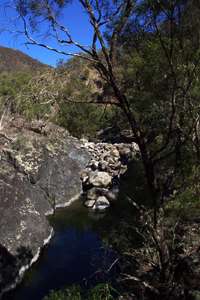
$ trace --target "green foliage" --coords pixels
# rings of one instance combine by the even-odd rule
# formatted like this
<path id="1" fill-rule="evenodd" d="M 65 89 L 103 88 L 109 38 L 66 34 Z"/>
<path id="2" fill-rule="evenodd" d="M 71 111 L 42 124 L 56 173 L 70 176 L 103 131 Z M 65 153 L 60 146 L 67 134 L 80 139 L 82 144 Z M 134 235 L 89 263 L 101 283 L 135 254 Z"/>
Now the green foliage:
<path id="1" fill-rule="evenodd" d="M 103 107 L 97 107 L 93 104 L 85 104 L 87 103 L 82 104 L 62 103 L 60 106 L 60 110 L 56 120 L 58 124 L 68 129 L 70 133 L 74 135 L 79 137 L 84 136 L 94 137 L 96 134 L 96 132 L 105 127 L 110 125 L 110 121 L 112 117 L 112 111 L 108 111 L 105 115 Z"/>
<path id="2" fill-rule="evenodd" d="M 43 64 L 22 52 L 15 49 L 8 48 L 6 47 L 0 46 L 0 70 L 1 74 L 3 72 L 13 74 L 13 75 L 21 73 L 27 74 L 31 73 L 34 74 L 43 70 L 44 69 L 48 68 L 48 66 Z"/>
<path id="3" fill-rule="evenodd" d="M 9 102 L 13 105 L 13 109 L 16 104 L 15 102 L 15 98 L 18 94 L 21 89 L 24 88 L 25 85 L 27 85 L 31 77 L 31 74 L 29 73 L 25 73 L 21 72 L 17 73 L 10 73 L 2 72 L 4 73 L 0 73 L 0 104 L 2 105 L 10 99 Z"/>
<path id="4" fill-rule="evenodd" d="M 116 294 L 116 290 L 112 288 L 109 284 L 105 283 L 107 284 L 99 284 L 87 292 L 83 291 L 79 286 L 73 286 L 69 288 L 63 289 L 65 290 L 55 291 L 51 291 L 49 295 L 44 298 L 44 300 L 114 300 L 114 298 L 111 293 L 115 292 Z"/>
<path id="5" fill-rule="evenodd" d="M 72 286 L 71 288 L 66 289 L 62 291 L 51 291 L 49 295 L 44 298 L 44 300 L 81 300 L 80 288 L 76 286 Z"/>
<path id="6" fill-rule="evenodd" d="M 165 208 L 168 214 L 168 215 L 173 216 L 180 217 L 184 219 L 187 219 L 192 220 L 199 216 L 200 210 L 200 168 L 199 166 L 191 165 L 190 173 L 188 175 L 185 180 L 185 187 L 181 189 L 182 191 L 175 192 L 174 195 L 171 200 L 167 203 Z"/>
<path id="7" fill-rule="evenodd" d="M 78 59 L 74 59 L 66 63 L 61 62 L 56 70 L 51 70 L 40 75 L 37 75 L 21 88 L 15 98 L 15 107 L 17 112 L 25 116 L 28 120 L 37 119 L 47 119 L 57 123 L 57 124 L 67 128 L 71 134 L 78 137 L 85 136 L 94 137 L 99 130 L 111 125 L 119 120 L 116 116 L 116 112 L 112 107 L 92 104 L 94 98 L 98 97 L 99 86 L 97 88 L 96 80 L 98 83 L 98 76 L 89 66 Z"/>
<path id="8" fill-rule="evenodd" d="M 112 288 L 109 284 L 98 284 L 98 285 L 89 291 L 88 300 L 114 300 L 114 297 L 112 295 L 113 292 L 116 292 L 116 290 Z"/>

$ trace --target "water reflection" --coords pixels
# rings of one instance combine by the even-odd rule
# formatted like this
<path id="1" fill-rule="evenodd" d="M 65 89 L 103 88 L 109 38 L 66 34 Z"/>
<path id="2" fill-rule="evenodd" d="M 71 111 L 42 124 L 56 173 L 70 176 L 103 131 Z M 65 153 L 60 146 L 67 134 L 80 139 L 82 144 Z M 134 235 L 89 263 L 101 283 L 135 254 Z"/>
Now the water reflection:
<path id="1" fill-rule="evenodd" d="M 136 213 L 133 207 L 126 201 L 127 195 L 130 197 L 134 196 L 144 202 L 148 199 L 147 194 L 141 192 L 146 190 L 141 188 L 142 185 L 140 181 L 142 177 L 140 171 L 136 173 L 137 168 L 133 162 L 121 182 L 119 198 L 109 210 L 104 214 L 95 214 L 84 207 L 81 202 L 81 199 L 69 207 L 65 209 L 58 210 L 55 215 L 50 217 L 49 220 L 54 229 L 55 234 L 50 243 L 42 252 L 39 260 L 26 274 L 24 279 L 17 289 L 6 295 L 2 300 L 40 300 L 53 289 L 59 289 L 74 284 L 80 284 L 85 287 L 108 279 L 110 280 L 115 279 L 120 270 L 117 267 L 112 269 L 108 274 L 105 272 L 116 258 L 118 254 L 109 246 L 111 242 L 115 249 L 120 249 L 120 243 L 124 249 L 124 241 L 137 244 L 137 237 L 134 233 L 134 222 L 136 222 Z"/>
<path id="2" fill-rule="evenodd" d="M 107 280 L 103 271 L 111 264 L 116 257 L 116 253 L 110 248 L 105 246 L 102 241 L 99 233 L 95 231 L 95 223 L 100 221 L 105 216 L 92 214 L 82 206 L 80 202 L 77 202 L 69 208 L 57 211 L 55 215 L 50 218 L 50 222 L 54 228 L 55 234 L 50 243 L 42 252 L 39 260 L 25 276 L 25 278 L 16 290 L 10 293 L 3 298 L 5 300 L 37 300 L 41 300 L 51 289 L 57 289 L 74 284 L 80 284 L 85 287 L 100 281 Z"/>

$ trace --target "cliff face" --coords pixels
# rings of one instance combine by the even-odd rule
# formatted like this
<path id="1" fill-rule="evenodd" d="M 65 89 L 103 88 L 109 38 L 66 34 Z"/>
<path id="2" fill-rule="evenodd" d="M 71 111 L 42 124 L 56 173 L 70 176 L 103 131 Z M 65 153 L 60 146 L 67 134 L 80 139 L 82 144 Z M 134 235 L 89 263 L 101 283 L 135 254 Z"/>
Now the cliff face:
<path id="1" fill-rule="evenodd" d="M 46 218 L 46 215 L 53 212 L 56 207 L 69 205 L 71 201 L 79 196 L 82 190 L 80 178 L 80 172 L 87 164 L 89 160 L 89 155 L 78 140 L 70 136 L 67 131 L 50 123 L 38 122 L 27 123 L 22 119 L 19 118 L 5 123 L 4 130 L 0 132 L 0 242 L 0 250 L 4 248 L 4 251 L 0 251 L 0 266 L 2 261 L 4 266 L 0 268 L 0 294 L 18 278 L 18 275 L 22 275 L 27 266 L 36 260 L 39 255 L 40 248 L 48 241 L 52 234 L 52 230 Z M 5 277 L 5 271 L 12 269 L 15 276 L 9 276 Z"/>
<path id="2" fill-rule="evenodd" d="M 38 71 L 45 68 L 49 68 L 50 67 L 44 64 L 43 64 L 37 60 L 32 58 L 29 56 L 18 50 L 13 49 L 1 46 L 0 47 L 0 72 L 17 72 L 34 71 Z"/>

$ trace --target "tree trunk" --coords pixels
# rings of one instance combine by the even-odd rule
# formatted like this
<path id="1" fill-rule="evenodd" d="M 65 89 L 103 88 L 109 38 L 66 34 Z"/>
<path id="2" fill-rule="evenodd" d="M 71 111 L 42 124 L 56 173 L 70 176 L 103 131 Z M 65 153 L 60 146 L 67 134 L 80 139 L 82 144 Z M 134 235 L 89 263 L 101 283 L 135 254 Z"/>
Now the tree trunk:
<path id="1" fill-rule="evenodd" d="M 133 112 L 131 111 L 129 103 L 125 95 L 123 94 L 118 86 L 117 81 L 113 72 L 111 64 L 109 69 L 105 68 L 106 67 L 101 64 L 97 66 L 97 71 L 99 67 L 107 79 L 108 84 L 109 83 L 113 90 L 115 97 L 118 102 L 121 109 L 125 115 L 132 131 L 137 144 L 138 144 L 141 156 L 141 158 L 144 169 L 146 181 L 148 186 L 151 200 L 153 200 L 154 208 L 154 224 L 156 227 L 157 221 L 157 191 L 155 181 L 154 165 L 148 153 L 147 145 L 141 132 L 140 126 L 138 124 Z"/>

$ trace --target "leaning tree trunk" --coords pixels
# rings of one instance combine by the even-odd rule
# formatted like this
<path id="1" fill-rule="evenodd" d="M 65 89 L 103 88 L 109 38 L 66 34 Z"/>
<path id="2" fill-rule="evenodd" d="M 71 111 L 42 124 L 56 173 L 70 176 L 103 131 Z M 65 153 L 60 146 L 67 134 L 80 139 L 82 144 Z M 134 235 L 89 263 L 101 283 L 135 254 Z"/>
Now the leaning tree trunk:
<path id="1" fill-rule="evenodd" d="M 115 96 L 119 103 L 121 108 L 125 115 L 128 121 L 131 128 L 132 132 L 140 151 L 142 163 L 143 164 L 146 182 L 149 190 L 151 200 L 153 200 L 154 218 L 154 225 L 156 228 L 157 221 L 157 217 L 158 203 L 157 199 L 158 193 L 155 180 L 155 170 L 154 165 L 150 156 L 148 152 L 147 145 L 141 133 L 140 127 L 139 127 L 135 118 L 131 110 L 127 99 L 125 95 L 123 95 L 117 86 L 115 81 L 113 78 L 110 83 L 113 88 L 113 90 L 115 94 Z"/>

